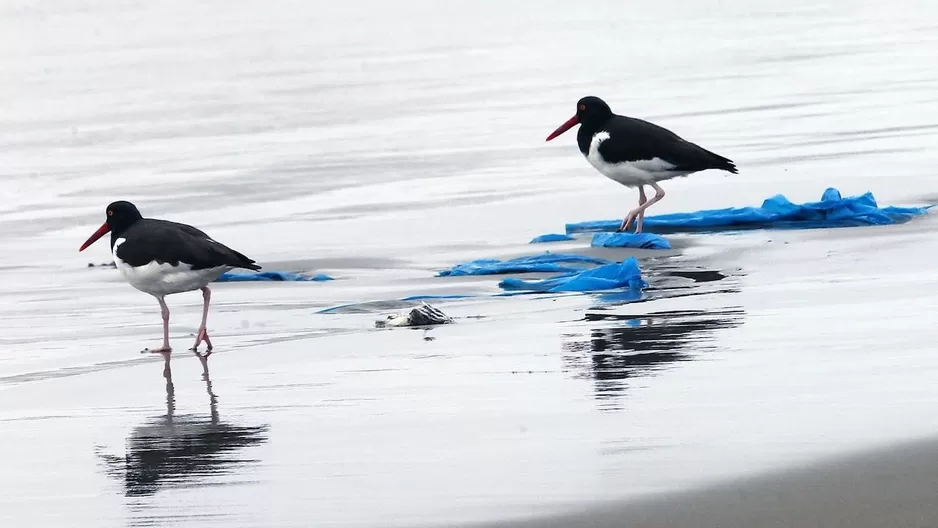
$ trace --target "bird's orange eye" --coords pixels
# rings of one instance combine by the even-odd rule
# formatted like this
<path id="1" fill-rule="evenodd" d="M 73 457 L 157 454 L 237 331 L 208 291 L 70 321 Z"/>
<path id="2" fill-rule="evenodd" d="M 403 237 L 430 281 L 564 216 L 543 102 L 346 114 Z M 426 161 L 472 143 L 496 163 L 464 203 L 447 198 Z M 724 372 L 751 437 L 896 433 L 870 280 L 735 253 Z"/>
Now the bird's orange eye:
<path id="1" fill-rule="evenodd" d="M 107 212 L 107 216 L 111 217 L 112 215 L 113 217 L 113 212 L 112 210 L 108 210 Z"/>
<path id="2" fill-rule="evenodd" d="M 579 104 L 579 110 L 584 111 L 585 111 L 586 108 L 585 105 L 581 104 L 580 106 Z"/>

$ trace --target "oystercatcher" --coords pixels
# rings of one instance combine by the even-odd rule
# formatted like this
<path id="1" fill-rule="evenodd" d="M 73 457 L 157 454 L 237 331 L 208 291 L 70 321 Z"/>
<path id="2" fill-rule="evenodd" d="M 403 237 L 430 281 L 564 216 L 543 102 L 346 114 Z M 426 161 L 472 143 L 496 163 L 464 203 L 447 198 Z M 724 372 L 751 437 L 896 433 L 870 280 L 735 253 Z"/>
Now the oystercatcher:
<path id="1" fill-rule="evenodd" d="M 114 262 L 124 279 L 137 289 L 155 297 L 160 304 L 163 324 L 163 345 L 151 352 L 170 352 L 168 323 L 169 311 L 164 299 L 166 295 L 201 289 L 203 298 L 203 310 L 201 323 L 192 350 L 196 352 L 203 339 L 209 353 L 213 347 L 206 328 L 211 292 L 207 285 L 224 273 L 234 268 L 261 269 L 252 259 L 210 238 L 206 233 L 192 226 L 159 219 L 143 218 L 135 205 L 126 201 L 116 201 L 107 206 L 105 223 L 84 242 L 78 251 L 82 251 L 110 231 L 111 235 L 110 243 Z"/>
<path id="2" fill-rule="evenodd" d="M 671 131 L 643 120 L 614 114 L 603 100 L 594 96 L 588 96 L 578 100 L 576 114 L 547 137 L 547 142 L 580 123 L 577 137 L 578 147 L 589 163 L 605 176 L 625 186 L 639 189 L 639 205 L 628 213 L 617 231 L 625 231 L 636 220 L 636 232 L 641 232 L 645 210 L 665 197 L 665 191 L 659 186 L 658 182 L 708 169 L 717 169 L 736 174 L 737 170 L 734 162 L 683 139 Z M 652 199 L 646 199 L 644 185 L 650 185 L 656 194 Z"/>

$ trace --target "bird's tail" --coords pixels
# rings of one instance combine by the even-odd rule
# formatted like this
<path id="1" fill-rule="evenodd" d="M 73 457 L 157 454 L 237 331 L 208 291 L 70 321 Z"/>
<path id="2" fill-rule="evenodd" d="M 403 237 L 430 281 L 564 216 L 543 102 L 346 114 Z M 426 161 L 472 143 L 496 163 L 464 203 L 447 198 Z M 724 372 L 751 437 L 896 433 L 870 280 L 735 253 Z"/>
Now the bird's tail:
<path id="1" fill-rule="evenodd" d="M 729 159 L 714 153 L 708 150 L 707 152 L 711 155 L 713 164 L 712 162 L 711 168 L 720 170 L 724 170 L 729 172 L 733 174 L 738 174 L 737 168 L 734 162 Z"/>
<path id="2" fill-rule="evenodd" d="M 720 166 L 716 167 L 716 168 L 727 171 L 733 174 L 738 174 L 738 170 L 734 162 L 730 160 L 724 159 Z"/>
<path id="3" fill-rule="evenodd" d="M 238 267 L 255 271 L 259 271 L 263 268 L 254 261 L 243 254 L 234 250 L 230 250 L 237 258 L 238 262 L 232 264 Z"/>

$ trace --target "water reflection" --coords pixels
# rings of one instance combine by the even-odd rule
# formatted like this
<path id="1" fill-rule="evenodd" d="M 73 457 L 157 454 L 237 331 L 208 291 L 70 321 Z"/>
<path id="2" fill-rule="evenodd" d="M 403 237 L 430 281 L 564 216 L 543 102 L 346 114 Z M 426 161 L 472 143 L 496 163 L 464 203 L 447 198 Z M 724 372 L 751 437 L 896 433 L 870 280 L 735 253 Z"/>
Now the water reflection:
<path id="1" fill-rule="evenodd" d="M 600 308 L 606 308 L 665 298 L 730 294 L 739 292 L 739 279 L 745 275 L 742 269 L 728 270 L 689 266 L 685 263 L 674 264 L 666 260 L 657 260 L 651 257 L 647 262 L 647 267 L 643 270 L 644 278 L 648 283 L 647 287 L 641 290 L 626 290 L 604 291 L 592 295 Z"/>
<path id="2" fill-rule="evenodd" d="M 581 333 L 563 335 L 563 360 L 565 368 L 579 376 L 593 380 L 595 395 L 605 409 L 617 409 L 621 404 L 621 398 L 630 378 L 652 375 L 678 362 L 694 359 L 692 353 L 713 348 L 714 330 L 741 325 L 744 312 L 740 307 L 713 311 L 696 310 L 659 312 L 642 315 L 624 315 L 600 312 L 588 312 L 583 320 L 591 326 L 588 337 Z"/>
<path id="3" fill-rule="evenodd" d="M 193 485 L 198 479 L 234 472 L 241 466 L 252 461 L 241 456 L 240 449 L 266 442 L 268 426 L 238 426 L 221 421 L 208 367 L 208 356 L 199 355 L 203 370 L 202 376 L 209 402 L 209 416 L 176 415 L 174 388 L 169 354 L 164 354 L 163 376 L 166 382 L 166 414 L 135 428 L 128 440 L 125 456 L 101 455 L 108 467 L 108 474 L 123 481 L 125 496 L 146 496 L 155 494 L 161 486 Z"/>

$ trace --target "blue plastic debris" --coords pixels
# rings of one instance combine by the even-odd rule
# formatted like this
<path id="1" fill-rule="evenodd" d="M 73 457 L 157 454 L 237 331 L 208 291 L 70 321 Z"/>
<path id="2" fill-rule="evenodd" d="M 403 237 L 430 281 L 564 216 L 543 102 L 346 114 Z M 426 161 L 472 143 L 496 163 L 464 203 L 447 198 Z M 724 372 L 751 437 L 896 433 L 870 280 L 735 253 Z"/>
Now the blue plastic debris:
<path id="1" fill-rule="evenodd" d="M 506 290 L 523 290 L 548 293 L 571 292 L 585 292 L 621 288 L 640 289 L 648 285 L 641 279 L 641 274 L 637 261 L 634 257 L 630 257 L 621 263 L 613 263 L 604 265 L 588 270 L 566 274 L 551 278 L 542 280 L 527 281 L 515 278 L 508 278 L 501 281 L 498 286 Z"/>
<path id="2" fill-rule="evenodd" d="M 594 299 L 599 302 L 610 305 L 619 305 L 636 301 L 641 300 L 643 293 L 641 289 L 631 288 L 630 289 L 622 290 L 609 291 L 596 294 Z M 636 319 L 630 319 L 625 323 L 629 326 L 639 326 L 640 321 Z"/>
<path id="3" fill-rule="evenodd" d="M 582 266 L 561 265 L 564 263 L 609 264 L 610 260 L 573 254 L 553 253 L 548 252 L 540 255 L 521 257 L 503 261 L 495 259 L 481 259 L 457 265 L 448 270 L 440 271 L 437 276 L 457 276 L 478 275 L 535 272 L 576 272 L 586 269 Z"/>
<path id="4" fill-rule="evenodd" d="M 472 297 L 468 295 L 459 295 L 455 294 L 453 295 L 417 295 L 401 298 L 400 301 L 415 301 L 438 300 L 447 300 L 464 299 Z"/>
<path id="5" fill-rule="evenodd" d="M 482 259 L 459 265 L 449 270 L 440 272 L 438 276 L 483 275 L 503 273 L 544 272 L 561 271 L 561 275 L 542 281 L 525 281 L 509 278 L 498 284 L 505 291 L 492 295 L 481 295 L 495 297 L 521 295 L 533 292 L 562 292 L 593 291 L 629 288 L 633 291 L 617 291 L 619 302 L 641 299 L 641 288 L 645 287 L 636 259 L 630 258 L 621 263 L 604 259 L 572 254 L 554 254 L 548 253 L 503 261 L 495 259 Z M 423 294 L 404 297 L 399 302 L 422 301 L 432 299 L 443 301 L 481 297 L 478 295 L 447 294 L 437 295 Z M 359 311 L 365 309 L 366 305 L 376 305 L 377 302 L 345 304 L 326 308 L 315 312 L 319 314 L 329 314 L 344 311 Z M 583 266 L 560 266 L 558 262 L 600 266 L 591 269 Z"/>
<path id="6" fill-rule="evenodd" d="M 233 282 L 256 281 L 323 281 L 334 280 L 331 276 L 320 274 L 309 276 L 291 272 L 269 271 L 265 272 L 254 272 L 250 273 L 228 272 L 221 275 L 215 282 Z"/>
<path id="7" fill-rule="evenodd" d="M 416 301 L 438 300 L 441 301 L 466 299 L 473 298 L 469 295 L 451 294 L 453 295 L 414 295 L 390 301 L 369 301 L 348 303 L 329 307 L 315 312 L 318 314 L 330 314 L 342 311 L 353 313 L 369 312 L 389 309 L 404 308 Z M 399 303 L 404 304 L 404 306 L 398 306 Z"/>
<path id="8" fill-rule="evenodd" d="M 564 234 L 547 234 L 536 237 L 530 241 L 531 244 L 542 243 L 556 242 L 563 241 L 571 241 L 576 239 L 571 236 Z"/>
<path id="9" fill-rule="evenodd" d="M 780 194 L 765 200 L 761 207 L 730 208 L 649 216 L 644 219 L 643 231 L 662 233 L 675 232 L 692 232 L 749 229 L 808 229 L 898 224 L 906 222 L 915 216 L 925 214 L 930 207 L 899 207 L 891 206 L 880 208 L 870 192 L 857 196 L 844 198 L 836 188 L 827 188 L 820 201 L 795 204 Z M 616 231 L 622 220 L 605 220 L 566 224 L 566 234 L 584 232 L 601 232 Z"/>
<path id="10" fill-rule="evenodd" d="M 648 249 L 671 249 L 672 247 L 669 241 L 659 235 L 650 233 L 606 232 L 594 233 L 590 246 L 599 247 L 635 248 Z"/>

